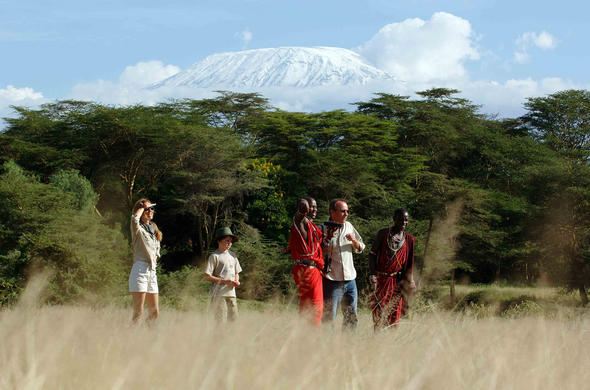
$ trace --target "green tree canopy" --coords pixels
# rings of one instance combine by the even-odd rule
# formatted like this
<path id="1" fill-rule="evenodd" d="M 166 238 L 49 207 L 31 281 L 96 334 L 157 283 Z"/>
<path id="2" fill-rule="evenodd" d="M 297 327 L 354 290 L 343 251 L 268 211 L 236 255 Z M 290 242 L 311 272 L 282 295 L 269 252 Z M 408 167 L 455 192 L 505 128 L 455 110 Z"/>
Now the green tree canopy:
<path id="1" fill-rule="evenodd" d="M 128 245 L 120 231 L 106 226 L 91 208 L 94 204 L 85 202 L 96 199 L 96 195 L 86 193 L 89 183 L 72 172 L 59 174 L 58 185 L 40 183 L 38 177 L 25 171 L 13 162 L 7 162 L 2 167 L 0 178 L 0 282 L 3 287 L 0 291 L 0 304 L 13 302 L 24 285 L 28 276 L 35 270 L 49 268 L 53 275 L 44 298 L 51 302 L 70 302 L 76 300 L 99 301 L 105 297 L 110 297 L 125 293 L 125 273 L 130 257 Z M 70 186 L 65 190 L 60 188 L 66 176 L 69 183 L 77 182 L 83 190 Z"/>

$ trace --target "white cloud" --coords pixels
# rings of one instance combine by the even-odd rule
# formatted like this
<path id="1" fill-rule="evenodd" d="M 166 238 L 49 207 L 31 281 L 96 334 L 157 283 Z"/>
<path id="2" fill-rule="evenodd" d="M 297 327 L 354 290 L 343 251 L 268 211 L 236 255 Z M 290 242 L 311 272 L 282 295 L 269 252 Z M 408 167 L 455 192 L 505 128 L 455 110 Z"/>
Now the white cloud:
<path id="1" fill-rule="evenodd" d="M 440 81 L 420 80 L 381 82 L 351 88 L 350 86 L 327 86 L 303 89 L 294 87 L 260 88 L 255 91 L 237 88 L 231 89 L 236 92 L 258 92 L 264 97 L 268 98 L 272 106 L 289 111 L 315 112 L 334 109 L 342 109 L 353 110 L 351 103 L 370 100 L 378 92 L 406 95 L 417 99 L 415 92 L 435 87 L 443 87 L 461 90 L 460 96 L 470 99 L 473 103 L 482 105 L 481 112 L 491 114 L 498 114 L 502 117 L 515 117 L 524 113 L 523 105 L 527 97 L 541 96 L 566 89 L 584 87 L 558 77 L 535 80 L 531 78 L 513 79 L 502 82 L 484 80 L 472 81 L 465 77 Z M 183 87 L 162 87 L 155 89 L 150 89 L 135 81 L 145 67 L 137 65 L 126 67 L 117 81 L 98 80 L 92 83 L 75 85 L 69 98 L 121 105 L 142 104 L 150 105 L 176 98 L 202 99 L 216 96 L 215 87 L 211 89 Z M 147 76 L 139 80 L 148 80 Z M 161 69 L 167 68 L 161 64 Z M 160 81 L 153 78 L 153 82 Z"/>
<path id="2" fill-rule="evenodd" d="M 416 99 L 415 92 L 435 87 L 453 88 L 462 91 L 461 95 L 482 106 L 481 112 L 492 114 L 498 113 L 501 117 L 516 117 L 524 112 L 523 105 L 527 97 L 541 96 L 568 88 L 582 88 L 570 81 L 557 77 L 535 80 L 531 78 L 515 79 L 500 82 L 485 80 L 473 81 L 464 66 L 466 61 L 479 59 L 482 54 L 474 45 L 476 40 L 469 21 L 450 14 L 441 12 L 433 15 L 430 20 L 409 19 L 383 27 L 373 38 L 359 47 L 358 51 L 382 69 L 396 76 L 397 80 L 355 87 L 345 86 L 328 86 L 305 89 L 284 87 L 278 88 L 260 88 L 256 91 L 232 89 L 236 92 L 257 92 L 269 99 L 272 106 L 291 111 L 305 111 L 314 112 L 333 109 L 355 109 L 350 103 L 369 100 L 378 92 L 406 95 Z M 173 98 L 187 98 L 200 99 L 216 96 L 215 89 L 162 87 L 153 89 L 147 87 L 176 73 L 181 69 L 173 65 L 166 65 L 159 61 L 147 61 L 126 67 L 116 81 L 98 80 L 94 82 L 76 85 L 68 98 L 122 105 L 141 104 L 151 105 Z M 556 46 L 557 42 L 550 34 L 543 32 L 538 34 L 526 33 L 520 38 L 524 48 L 534 46 L 548 50 Z M 252 38 L 252 34 L 247 30 L 236 35 L 246 44 Z M 525 50 L 522 55 L 529 55 Z"/>
<path id="3" fill-rule="evenodd" d="M 167 100 L 173 98 L 182 98 L 186 97 L 197 98 L 206 97 L 206 91 L 181 88 L 166 88 L 150 89 L 143 86 L 118 83 L 106 80 L 99 80 L 95 82 L 75 85 L 69 97 L 69 98 L 79 100 L 92 101 L 104 104 L 129 105 L 138 104 L 153 105 Z"/>
<path id="4" fill-rule="evenodd" d="M 242 43 L 242 47 L 245 49 L 253 38 L 253 33 L 248 29 L 243 30 L 243 31 L 235 33 L 234 36 L 239 39 Z"/>
<path id="5" fill-rule="evenodd" d="M 522 64 L 527 62 L 530 60 L 530 56 L 528 53 L 528 51 L 522 50 L 518 50 L 520 51 L 515 51 L 514 55 L 514 59 L 516 63 Z"/>
<path id="6" fill-rule="evenodd" d="M 473 103 L 482 105 L 481 112 L 491 114 L 497 114 L 501 117 L 517 117 L 524 113 L 523 105 L 528 97 L 542 96 L 566 89 L 588 89 L 590 85 L 582 85 L 559 77 L 510 79 L 502 81 L 479 80 L 473 81 L 465 68 L 466 62 L 494 55 L 476 46 L 477 39 L 469 21 L 448 13 L 438 12 L 427 21 L 416 18 L 386 25 L 369 40 L 357 48 L 358 52 L 378 67 L 392 74 L 398 80 L 354 87 L 346 86 L 328 86 L 304 89 L 283 87 L 259 89 L 255 91 L 232 89 L 236 92 L 257 92 L 269 99 L 272 106 L 289 111 L 318 112 L 323 110 L 340 109 L 355 110 L 351 103 L 370 100 L 377 92 L 405 95 L 416 98 L 415 92 L 435 87 L 453 88 L 462 91 L 460 96 L 470 99 Z M 74 86 L 67 98 L 119 105 L 141 104 L 152 105 L 173 98 L 185 98 L 200 99 L 216 96 L 215 88 L 146 88 L 175 74 L 180 71 L 179 67 L 154 60 L 127 66 L 115 80 L 99 80 Z M 9 85 L 0 91 L 0 118 L 13 115 L 10 105 L 34 107 L 50 101 L 39 92 L 27 87 L 19 88 Z M 517 63 L 529 62 L 531 50 L 553 50 L 559 45 L 558 40 L 547 31 L 526 32 L 517 38 L 514 59 Z M 235 34 L 245 47 L 253 40 L 253 34 L 247 29 Z"/>
<path id="7" fill-rule="evenodd" d="M 355 106 L 350 103 L 368 101 L 380 92 L 409 96 L 413 99 L 421 98 L 415 92 L 437 87 L 443 87 L 457 89 L 462 92 L 457 96 L 464 97 L 481 106 L 480 112 L 501 117 L 517 117 L 524 114 L 524 103 L 528 97 L 542 96 L 566 89 L 582 89 L 587 87 L 561 78 L 555 77 L 536 80 L 531 78 L 517 79 L 512 79 L 502 82 L 484 80 L 476 81 L 465 80 L 451 81 L 434 85 L 426 82 L 406 82 L 394 81 L 386 82 L 382 81 L 353 87 L 347 86 L 326 86 L 302 89 L 294 87 L 266 88 L 257 90 L 262 96 L 268 98 L 272 106 L 288 111 L 315 112 L 337 109 L 354 110 Z M 216 96 L 212 90 L 192 89 L 169 91 L 179 97 L 189 97 L 197 99 Z M 232 89 L 236 92 L 254 92 L 251 90 Z"/>
<path id="8" fill-rule="evenodd" d="M 475 38 L 469 21 L 451 14 L 443 12 L 434 13 L 429 22 L 416 18 L 386 25 L 374 36 L 367 42 L 358 47 L 357 51 L 378 67 L 390 73 L 399 79 L 411 82 L 428 82 L 449 80 L 462 78 L 466 76 L 464 65 L 465 61 L 479 59 L 480 55 L 474 44 Z"/>
<path id="9" fill-rule="evenodd" d="M 393 81 L 389 83 L 382 82 L 350 88 L 350 86 L 330 86 L 302 89 L 294 87 L 282 87 L 260 88 L 255 91 L 249 89 L 231 88 L 235 92 L 257 92 L 269 99 L 271 106 L 290 111 L 318 111 L 334 109 L 354 109 L 349 103 L 369 100 L 375 92 L 409 93 L 405 84 Z M 188 98 L 195 99 L 211 98 L 217 95 L 216 88 L 176 87 L 162 87 L 151 89 L 137 83 L 131 83 L 140 72 L 130 72 L 141 68 L 136 65 L 127 67 L 117 81 L 99 80 L 94 82 L 76 85 L 68 98 L 96 102 L 104 104 L 126 105 L 139 104 L 152 105 L 172 99 Z"/>
<path id="10" fill-rule="evenodd" d="M 567 89 L 583 89 L 588 87 L 557 77 L 551 77 L 537 80 L 531 78 L 517 79 L 511 79 L 504 82 L 490 81 L 477 81 L 468 83 L 459 87 L 463 95 L 475 103 L 483 106 L 482 111 L 489 114 L 498 114 L 502 117 L 516 117 L 522 115 L 525 111 L 523 105 L 528 97 L 534 97 L 543 96 Z"/>
<path id="11" fill-rule="evenodd" d="M 19 102 L 26 101 L 43 99 L 43 95 L 39 92 L 35 92 L 33 88 L 27 87 L 21 88 L 17 88 L 9 84 L 5 89 L 0 89 L 0 100 L 4 102 L 14 102 L 14 104 L 18 104 Z"/>
<path id="12" fill-rule="evenodd" d="M 545 93 L 551 93 L 563 90 L 570 89 L 587 89 L 587 87 L 582 87 L 573 82 L 569 80 L 564 80 L 558 77 L 551 77 L 549 78 L 545 78 L 541 80 L 541 88 L 545 91 L 550 91 Z"/>
<path id="13" fill-rule="evenodd" d="M 284 87 L 264 88 L 259 91 L 263 96 L 269 99 L 271 105 L 286 111 L 315 112 L 338 109 L 351 110 L 356 109 L 351 103 L 370 100 L 378 92 L 387 92 L 404 94 L 408 93 L 404 83 L 393 81 L 381 81 L 353 87 L 347 86 L 330 85 L 307 88 L 303 89 L 295 87 Z"/>
<path id="14" fill-rule="evenodd" d="M 514 60 L 518 63 L 525 63 L 529 61 L 531 57 L 529 53 L 530 48 L 534 46 L 542 50 L 552 50 L 556 48 L 558 43 L 557 39 L 549 33 L 543 30 L 541 33 L 529 32 L 524 33 L 516 39 L 516 49 L 514 53 Z"/>
<path id="15" fill-rule="evenodd" d="M 132 66 L 127 66 L 118 80 L 123 84 L 129 85 L 146 86 L 152 85 L 154 83 L 165 79 L 177 73 L 181 70 L 179 67 L 172 65 L 165 65 L 160 61 L 153 60 L 146 62 L 140 62 Z"/>
<path id="16" fill-rule="evenodd" d="M 44 98 L 42 93 L 36 91 L 32 88 L 28 87 L 19 88 L 9 85 L 6 88 L 0 89 L 0 118 L 11 117 L 14 113 L 10 106 L 24 106 L 33 108 L 49 101 L 48 99 Z M 0 131 L 4 124 L 2 119 L 0 119 Z"/>
<path id="17" fill-rule="evenodd" d="M 165 79 L 179 72 L 180 68 L 173 65 L 165 65 L 160 61 L 149 61 L 147 62 L 140 62 L 134 65 L 127 66 L 119 77 L 117 82 L 106 80 L 99 80 L 89 83 L 76 84 L 73 88 L 69 98 L 81 100 L 94 101 L 103 103 L 127 105 L 140 103 L 147 104 L 154 104 L 164 100 L 163 95 L 171 91 L 159 90 L 151 90 L 146 88 L 157 82 Z"/>
<path id="18" fill-rule="evenodd" d="M 485 80 L 471 81 L 464 79 L 435 84 L 420 81 L 410 82 L 391 81 L 374 83 L 353 88 L 349 86 L 328 86 L 303 89 L 294 87 L 266 88 L 256 91 L 270 100 L 272 106 L 289 111 L 316 112 L 335 109 L 354 110 L 353 102 L 368 101 L 378 92 L 405 95 L 416 98 L 415 92 L 435 87 L 455 88 L 461 91 L 460 96 L 470 99 L 473 103 L 482 105 L 481 112 L 489 114 L 497 114 L 501 117 L 517 117 L 524 113 L 523 105 L 527 97 L 542 96 L 566 89 L 583 89 L 588 87 L 557 77 L 535 80 L 531 78 L 513 79 L 502 82 Z M 116 82 L 101 80 L 92 83 L 76 85 L 68 98 L 92 101 L 104 104 L 129 105 L 134 104 L 143 104 L 150 105 L 166 101 L 172 98 L 186 98 L 199 99 L 217 96 L 213 89 L 193 88 L 166 88 L 148 89 L 136 83 L 130 83 L 128 69 L 135 69 L 137 66 L 129 66 L 122 74 Z M 30 88 L 16 88 L 10 86 L 0 90 L 0 115 L 6 117 L 10 111 L 9 105 L 36 106 L 49 101 L 40 93 Z M 236 92 L 254 92 L 251 90 L 232 89 Z"/>
<path id="19" fill-rule="evenodd" d="M 541 33 L 533 37 L 533 43 L 538 47 L 544 50 L 549 50 L 554 49 L 557 45 L 557 40 L 550 34 L 545 31 L 542 31 Z"/>

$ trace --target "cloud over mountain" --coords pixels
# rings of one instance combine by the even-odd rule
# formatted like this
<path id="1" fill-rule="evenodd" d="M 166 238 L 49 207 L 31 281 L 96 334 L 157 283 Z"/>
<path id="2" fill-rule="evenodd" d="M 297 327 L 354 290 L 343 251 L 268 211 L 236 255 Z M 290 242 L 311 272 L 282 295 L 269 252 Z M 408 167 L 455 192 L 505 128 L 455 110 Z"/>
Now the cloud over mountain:
<path id="1" fill-rule="evenodd" d="M 436 87 L 454 88 L 462 91 L 463 96 L 482 106 L 482 111 L 507 116 L 517 116 L 523 112 L 523 104 L 526 97 L 548 94 L 567 88 L 584 88 L 584 86 L 559 77 L 534 79 L 526 76 L 505 80 L 476 79 L 468 70 L 469 63 L 484 58 L 485 48 L 479 49 L 477 35 L 468 20 L 445 12 L 437 12 L 428 20 L 415 18 L 385 25 L 373 36 L 353 50 L 333 47 L 280 47 L 213 54 L 184 69 L 157 60 L 140 62 L 126 67 L 116 80 L 96 80 L 75 85 L 67 96 L 56 97 L 60 99 L 78 99 L 110 104 L 155 104 L 171 98 L 188 98 L 197 99 L 213 97 L 216 90 L 229 90 L 237 92 L 257 92 L 270 100 L 272 106 L 293 111 L 317 111 L 333 109 L 352 109 L 351 103 L 370 100 L 377 92 L 414 96 L 414 92 Z M 16 88 L 10 85 L 0 91 L 0 115 L 7 116 L 9 105 L 36 106 L 50 100 L 31 88 Z M 527 32 L 518 37 L 515 47 L 523 60 L 528 60 L 531 49 L 550 50 L 558 46 L 557 38 L 543 30 L 539 33 Z M 246 45 L 252 40 L 252 33 L 247 28 L 235 36 Z"/>
<path id="2" fill-rule="evenodd" d="M 389 24 L 381 28 L 379 32 L 368 41 L 357 48 L 358 52 L 367 58 L 377 67 L 392 74 L 401 80 L 421 83 L 451 80 L 463 77 L 467 74 L 463 63 L 468 60 L 478 60 L 480 55 L 474 44 L 474 33 L 468 20 L 443 12 L 437 12 L 427 21 L 418 18 L 408 19 L 401 22 Z"/>
<path id="3" fill-rule="evenodd" d="M 137 103 L 150 104 L 155 104 L 166 96 L 162 93 L 149 92 L 145 88 L 157 82 L 176 74 L 180 71 L 179 67 L 172 65 L 165 65 L 161 61 L 151 60 L 153 61 L 140 62 L 134 65 L 127 66 L 121 74 L 116 82 L 105 80 L 99 80 L 88 83 L 82 83 L 75 85 L 69 98 L 83 100 L 95 101 L 119 104 L 133 104 Z"/>

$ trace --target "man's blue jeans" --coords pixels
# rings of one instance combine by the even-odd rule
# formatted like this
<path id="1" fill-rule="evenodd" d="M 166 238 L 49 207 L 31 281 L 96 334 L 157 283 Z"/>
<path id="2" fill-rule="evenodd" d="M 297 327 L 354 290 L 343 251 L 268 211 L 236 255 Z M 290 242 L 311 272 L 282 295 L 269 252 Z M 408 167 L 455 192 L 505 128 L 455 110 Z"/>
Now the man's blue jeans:
<path id="1" fill-rule="evenodd" d="M 343 329 L 356 331 L 358 324 L 357 311 L 358 293 L 355 280 L 347 281 L 334 281 L 324 278 L 323 283 L 324 308 L 323 317 L 323 322 L 330 323 L 336 318 L 337 314 L 338 306 L 341 305 L 343 316 Z"/>

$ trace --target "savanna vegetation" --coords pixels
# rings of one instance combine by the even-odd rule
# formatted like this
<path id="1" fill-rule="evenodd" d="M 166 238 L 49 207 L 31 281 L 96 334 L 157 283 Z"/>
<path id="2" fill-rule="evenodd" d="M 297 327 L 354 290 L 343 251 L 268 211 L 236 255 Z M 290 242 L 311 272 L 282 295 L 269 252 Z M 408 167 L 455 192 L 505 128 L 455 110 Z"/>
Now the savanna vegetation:
<path id="1" fill-rule="evenodd" d="M 130 326 L 128 309 L 109 306 L 95 308 L 79 305 L 38 305 L 38 295 L 44 284 L 37 281 L 29 284 L 18 303 L 0 312 L 0 389 L 67 389 L 90 388 L 143 389 L 147 388 L 266 389 L 320 388 L 325 389 L 376 389 L 392 387 L 404 389 L 584 389 L 590 379 L 589 331 L 590 321 L 587 310 L 562 306 L 551 315 L 532 315 L 533 303 L 516 305 L 504 310 L 503 318 L 487 313 L 483 305 L 470 302 L 474 310 L 453 313 L 430 304 L 419 307 L 401 321 L 396 330 L 373 333 L 370 312 L 360 311 L 358 332 L 353 337 L 347 332 L 330 332 L 327 327 L 314 329 L 293 310 L 280 302 L 271 301 L 256 309 L 242 304 L 239 322 L 221 326 L 203 310 L 174 310 L 167 306 L 155 326 Z M 546 288 L 540 292 L 550 298 L 556 292 Z M 481 287 L 469 293 L 476 293 L 487 288 Z"/>
<path id="2" fill-rule="evenodd" d="M 51 271 L 49 283 L 42 296 L 47 303 L 114 302 L 126 300 L 126 280 L 131 260 L 128 239 L 129 210 L 138 197 L 147 197 L 158 204 L 155 219 L 164 233 L 160 275 L 161 301 L 179 308 L 186 304 L 185 296 L 203 296 L 206 288 L 199 271 L 211 247 L 214 229 L 229 225 L 242 239 L 234 246 L 243 268 L 239 297 L 257 302 L 287 298 L 293 289 L 288 258 L 283 254 L 297 197 L 312 196 L 318 200 L 320 221 L 327 217 L 328 200 L 337 197 L 347 198 L 352 213 L 349 218 L 368 244 L 379 228 L 390 225 L 394 208 L 405 207 L 413 217 L 408 230 L 417 237 L 416 261 L 420 290 L 434 297 L 443 282 L 452 307 L 460 306 L 469 292 L 461 293 L 456 283 L 501 284 L 528 286 L 543 284 L 576 293 L 579 302 L 586 305 L 590 263 L 590 91 L 569 90 L 542 97 L 531 97 L 523 104 L 527 112 L 520 118 L 502 119 L 482 114 L 473 102 L 457 97 L 458 90 L 432 89 L 418 93 L 418 98 L 379 93 L 370 101 L 354 103 L 355 110 L 312 113 L 286 112 L 273 108 L 262 95 L 222 92 L 214 99 L 172 101 L 150 106 L 115 107 L 80 101 L 60 101 L 32 109 L 17 106 L 0 137 L 0 305 L 16 302 L 29 276 L 42 268 Z M 366 287 L 367 253 L 356 257 L 359 288 Z"/>

